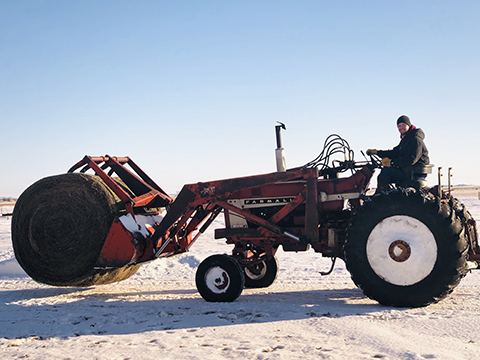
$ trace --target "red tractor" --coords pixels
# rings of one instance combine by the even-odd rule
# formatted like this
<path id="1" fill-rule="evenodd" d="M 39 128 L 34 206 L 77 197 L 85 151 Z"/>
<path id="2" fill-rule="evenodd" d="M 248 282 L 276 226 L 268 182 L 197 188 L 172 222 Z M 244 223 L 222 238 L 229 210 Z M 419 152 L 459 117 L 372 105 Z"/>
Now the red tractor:
<path id="1" fill-rule="evenodd" d="M 279 269 L 275 255 L 280 246 L 285 251 L 306 251 L 310 249 L 332 259 L 332 271 L 337 258 L 344 260 L 353 280 L 368 297 L 388 306 L 417 307 L 439 301 L 452 291 L 469 269 L 476 268 L 480 253 L 475 222 L 463 205 L 448 192 L 443 193 L 440 184 L 428 189 L 424 180 L 417 180 L 416 175 L 431 173 L 431 166 L 411 170 L 411 178 L 401 186 L 376 195 L 367 195 L 369 183 L 380 162 L 372 156 L 364 161 L 355 161 L 348 143 L 337 135 L 328 136 L 320 156 L 304 166 L 285 170 L 280 135 L 282 124 L 276 127 L 277 141 L 277 172 L 261 175 L 185 185 L 175 198 L 168 195 L 128 157 L 85 157 L 64 174 L 42 179 L 30 186 L 18 199 L 12 219 L 12 240 L 17 260 L 26 272 L 37 281 L 58 286 L 87 286 L 110 283 L 128 278 L 145 262 L 186 252 L 220 213 L 225 215 L 225 228 L 215 230 L 215 238 L 223 238 L 233 246 L 232 255 L 220 254 L 209 256 L 199 265 L 196 275 L 197 290 L 205 300 L 215 302 L 232 302 L 240 295 L 244 287 L 257 288 L 270 286 L 275 280 Z"/>

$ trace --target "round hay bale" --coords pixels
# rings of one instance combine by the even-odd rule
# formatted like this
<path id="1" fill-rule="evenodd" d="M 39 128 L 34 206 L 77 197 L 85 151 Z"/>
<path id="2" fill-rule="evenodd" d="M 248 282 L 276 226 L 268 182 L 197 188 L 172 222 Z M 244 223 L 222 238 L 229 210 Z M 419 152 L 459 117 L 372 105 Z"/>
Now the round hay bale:
<path id="1" fill-rule="evenodd" d="M 106 185 L 96 176 L 78 173 L 68 173 L 42 179 L 33 184 L 22 193 L 15 206 L 12 219 L 12 239 L 15 255 L 22 268 L 36 281 L 55 286 L 87 286 L 110 283 L 123 280 L 134 274 L 140 265 L 130 266 L 117 269 L 93 269 L 97 260 L 113 220 L 118 214 L 122 204 Z"/>

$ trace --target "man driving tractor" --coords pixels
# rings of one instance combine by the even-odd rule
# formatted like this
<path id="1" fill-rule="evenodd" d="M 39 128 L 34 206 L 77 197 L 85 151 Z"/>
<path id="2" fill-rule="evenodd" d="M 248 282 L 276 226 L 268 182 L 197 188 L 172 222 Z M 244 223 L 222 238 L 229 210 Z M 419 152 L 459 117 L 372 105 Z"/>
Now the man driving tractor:
<path id="1" fill-rule="evenodd" d="M 411 170 L 414 165 L 425 165 L 429 164 L 428 150 L 424 142 L 425 135 L 423 130 L 412 125 L 408 116 L 402 115 L 397 120 L 397 128 L 400 133 L 401 141 L 397 146 L 390 150 L 367 149 L 367 155 L 377 155 L 381 157 L 383 167 L 378 177 L 377 193 L 390 189 L 392 183 L 399 184 L 407 180 L 407 172 Z"/>

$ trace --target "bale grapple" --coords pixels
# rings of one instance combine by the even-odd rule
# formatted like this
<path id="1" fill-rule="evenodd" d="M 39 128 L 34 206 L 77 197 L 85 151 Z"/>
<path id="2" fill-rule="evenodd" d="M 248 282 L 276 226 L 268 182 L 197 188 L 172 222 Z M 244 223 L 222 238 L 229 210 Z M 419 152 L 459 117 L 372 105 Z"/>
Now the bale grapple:
<path id="1" fill-rule="evenodd" d="M 31 194 L 42 192 L 47 187 L 42 180 L 34 184 L 19 198 L 12 221 L 12 238 L 17 259 L 29 275 L 39 281 L 54 285 L 87 286 L 112 282 L 131 276 L 142 263 L 186 252 L 221 212 L 225 217 L 225 228 L 215 230 L 215 238 L 223 238 L 234 247 L 231 255 L 213 255 L 201 262 L 196 275 L 196 285 L 202 297 L 208 301 L 234 301 L 245 287 L 266 287 L 274 282 L 279 267 L 275 254 L 281 245 L 284 251 L 306 251 L 310 249 L 332 259 L 331 272 L 337 258 L 345 260 L 353 279 L 366 295 L 382 303 L 397 306 L 422 306 L 439 300 L 452 290 L 479 256 L 475 221 L 459 201 L 443 194 L 439 197 L 439 188 L 399 188 L 374 196 L 367 196 L 369 183 L 379 162 L 373 157 L 357 163 L 347 142 L 335 134 L 326 139 L 322 154 L 304 166 L 287 170 L 280 166 L 277 172 L 259 175 L 184 185 L 175 198 L 168 195 L 131 158 L 108 156 L 96 157 L 86 156 L 62 176 L 82 176 L 88 172 L 112 199 L 108 231 L 99 235 L 99 242 L 88 263 L 70 279 L 54 277 L 62 271 L 48 255 L 35 250 L 53 242 L 69 242 L 69 233 L 82 231 L 77 229 L 61 232 L 48 219 L 48 212 L 60 211 L 69 212 L 68 208 L 58 209 L 54 199 L 49 207 L 32 205 Z M 414 281 L 407 269 L 421 257 L 432 258 L 428 266 L 420 269 L 424 274 Z M 38 211 L 47 213 L 37 227 L 45 229 L 40 235 L 30 230 Z M 420 237 L 410 225 L 414 220 L 427 226 Z M 120 269 L 134 269 L 126 276 L 106 276 Z M 52 273 L 45 277 L 35 269 L 43 267 Z M 30 264 L 30 256 L 35 256 L 41 265 Z M 448 218 L 450 222 L 445 229 L 437 226 Z M 446 231 L 451 235 L 446 241 L 440 233 Z M 276 164 L 284 164 L 283 152 L 276 152 L 282 157 Z M 372 244 L 379 244 L 380 251 L 371 250 Z M 444 274 L 439 263 L 447 261 Z M 392 229 L 378 235 L 388 224 Z M 281 149 L 277 127 L 277 150 Z M 446 259 L 442 257 L 445 252 L 452 253 Z M 374 223 L 369 223 L 368 217 L 376 218 Z M 74 259 L 80 254 L 72 253 L 70 258 Z M 423 296 L 412 296 L 420 290 Z M 84 241 L 80 235 L 74 242 Z M 75 251 L 90 252 L 89 248 Z M 395 220 L 402 228 L 395 228 Z M 341 160 L 333 159 L 340 153 Z M 56 219 L 55 224 L 63 222 Z"/>

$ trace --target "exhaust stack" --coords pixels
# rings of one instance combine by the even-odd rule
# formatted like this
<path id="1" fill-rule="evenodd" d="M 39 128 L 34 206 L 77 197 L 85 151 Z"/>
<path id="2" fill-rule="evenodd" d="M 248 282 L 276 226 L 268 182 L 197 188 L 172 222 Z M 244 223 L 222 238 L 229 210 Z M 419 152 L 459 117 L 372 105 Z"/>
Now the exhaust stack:
<path id="1" fill-rule="evenodd" d="M 284 154 L 284 150 L 282 146 L 281 135 L 281 129 L 282 129 L 286 130 L 286 126 L 282 123 L 277 121 L 278 125 L 275 126 L 276 134 L 276 141 L 277 147 L 275 151 L 276 156 L 276 160 L 277 172 L 285 172 L 286 170 L 286 164 Z"/>

